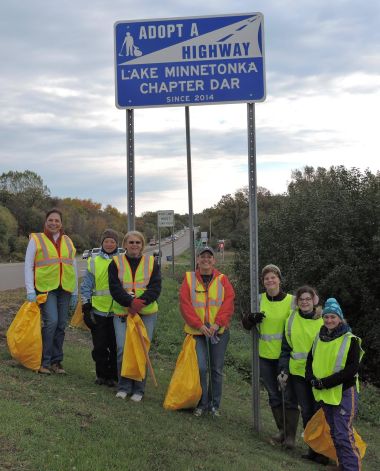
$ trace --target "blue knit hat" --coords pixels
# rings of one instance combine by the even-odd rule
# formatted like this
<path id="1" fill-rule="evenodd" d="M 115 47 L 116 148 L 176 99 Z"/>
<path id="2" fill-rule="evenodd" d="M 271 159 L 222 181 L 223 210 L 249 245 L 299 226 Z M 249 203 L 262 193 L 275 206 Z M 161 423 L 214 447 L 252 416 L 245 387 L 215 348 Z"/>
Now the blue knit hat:
<path id="1" fill-rule="evenodd" d="M 322 316 L 329 314 L 335 314 L 343 320 L 344 316 L 341 308 L 338 302 L 335 298 L 328 298 L 325 303 L 322 313 Z"/>

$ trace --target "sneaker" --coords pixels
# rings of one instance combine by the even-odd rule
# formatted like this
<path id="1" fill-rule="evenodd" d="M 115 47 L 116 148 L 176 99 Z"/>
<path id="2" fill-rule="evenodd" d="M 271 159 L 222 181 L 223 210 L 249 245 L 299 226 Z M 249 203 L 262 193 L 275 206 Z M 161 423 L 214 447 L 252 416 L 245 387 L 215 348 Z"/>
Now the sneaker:
<path id="1" fill-rule="evenodd" d="M 125 399 L 126 399 L 127 395 L 128 395 L 127 392 L 123 391 L 118 391 L 115 396 L 116 398 Z"/>
<path id="2" fill-rule="evenodd" d="M 54 363 L 56 364 L 52 364 L 50 368 L 51 372 L 55 373 L 56 374 L 66 374 L 66 372 L 63 368 L 61 363 Z"/>
<path id="3" fill-rule="evenodd" d="M 38 371 L 39 374 L 50 375 L 51 373 L 51 372 L 48 368 L 41 366 Z"/>
<path id="4" fill-rule="evenodd" d="M 215 417 L 217 418 L 221 417 L 221 413 L 220 410 L 216 409 L 212 410 L 211 409 L 210 414 L 213 416 L 211 417 Z"/>
<path id="5" fill-rule="evenodd" d="M 99 385 L 103 385 L 106 384 L 106 380 L 104 378 L 98 377 L 97 377 L 95 381 L 95 384 Z"/>
<path id="6" fill-rule="evenodd" d="M 143 396 L 139 394 L 133 394 L 130 399 L 135 402 L 140 402 L 142 400 Z"/>
<path id="7" fill-rule="evenodd" d="M 115 382 L 113 379 L 108 378 L 106 379 L 105 379 L 103 384 L 107 385 L 109 387 L 114 387 L 116 383 Z"/>
<path id="8" fill-rule="evenodd" d="M 195 408 L 193 412 L 193 415 L 196 417 L 201 417 L 204 413 L 205 412 L 204 409 L 199 408 Z"/>

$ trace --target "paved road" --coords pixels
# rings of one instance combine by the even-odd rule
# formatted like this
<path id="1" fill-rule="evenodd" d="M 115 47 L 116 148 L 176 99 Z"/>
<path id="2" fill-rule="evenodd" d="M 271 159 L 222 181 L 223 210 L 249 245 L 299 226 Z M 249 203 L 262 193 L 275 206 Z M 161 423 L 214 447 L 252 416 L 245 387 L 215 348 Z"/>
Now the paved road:
<path id="1" fill-rule="evenodd" d="M 24 286 L 24 265 L 23 261 L 18 263 L 0 263 L 0 291 L 19 288 Z M 189 231 L 186 231 L 184 235 L 174 242 L 174 250 L 175 256 L 180 254 L 189 248 Z M 165 257 L 172 255 L 172 247 L 171 243 L 164 243 L 161 245 L 162 257 L 162 264 L 168 263 Z M 77 258 L 78 264 L 79 276 L 82 276 L 87 266 L 87 261 L 80 258 Z M 158 245 L 154 247 L 147 247 L 146 252 L 151 254 L 153 251 L 158 250 Z"/>

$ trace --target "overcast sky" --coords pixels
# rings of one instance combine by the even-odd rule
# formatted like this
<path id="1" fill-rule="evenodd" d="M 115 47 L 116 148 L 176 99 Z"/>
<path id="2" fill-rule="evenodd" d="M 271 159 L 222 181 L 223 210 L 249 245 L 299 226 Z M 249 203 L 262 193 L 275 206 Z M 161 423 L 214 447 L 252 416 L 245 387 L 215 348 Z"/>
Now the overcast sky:
<path id="1" fill-rule="evenodd" d="M 0 5 L 0 137 L 0 172 L 32 170 L 41 176 L 53 196 L 91 199 L 104 205 L 110 204 L 124 212 L 127 208 L 126 149 L 126 112 L 115 107 L 113 26 L 116 21 L 125 20 L 262 12 L 264 19 L 267 100 L 256 105 L 257 159 L 257 183 L 275 193 L 285 192 L 293 171 L 307 165 L 328 167 L 332 164 L 379 170 L 380 48 L 380 2 L 376 0 L 361 2 L 350 0 L 267 0 L 263 1 L 229 0 L 141 0 L 1 0 Z M 170 208 L 182 214 L 188 212 L 185 125 L 185 111 L 183 107 L 135 109 L 136 214 Z M 190 108 L 194 212 L 198 212 L 217 203 L 222 196 L 248 184 L 247 165 L 247 104 L 229 105 L 199 106 Z"/>

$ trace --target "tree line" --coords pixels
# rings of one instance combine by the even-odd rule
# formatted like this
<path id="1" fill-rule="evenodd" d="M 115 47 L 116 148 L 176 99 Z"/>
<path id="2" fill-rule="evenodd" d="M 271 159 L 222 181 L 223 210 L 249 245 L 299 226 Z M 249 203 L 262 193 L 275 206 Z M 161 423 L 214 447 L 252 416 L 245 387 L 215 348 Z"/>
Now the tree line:
<path id="1" fill-rule="evenodd" d="M 60 198 L 51 196 L 51 191 L 44 183 L 42 178 L 34 172 L 27 170 L 23 172 L 11 171 L 0 175 L 0 261 L 23 261 L 30 233 L 42 231 L 46 212 L 53 207 L 59 208 L 63 213 L 63 228 L 70 236 L 79 252 L 83 250 L 99 246 L 101 233 L 108 227 L 112 228 L 118 232 L 121 238 L 128 231 L 127 214 L 120 212 L 109 204 L 103 209 L 101 204 L 88 199 L 68 198 Z M 157 238 L 157 212 L 146 212 L 136 219 L 136 229 L 144 233 L 146 239 Z M 181 229 L 188 224 L 188 216 L 175 214 L 175 230 Z M 162 237 L 168 236 L 171 229 L 162 227 L 161 232 Z"/>
<path id="2" fill-rule="evenodd" d="M 354 332 L 363 339 L 366 354 L 363 363 L 364 376 L 380 386 L 380 288 L 380 231 L 379 227 L 380 213 L 380 174 L 337 166 L 328 169 L 308 167 L 293 172 L 286 194 L 274 195 L 261 187 L 258 192 L 258 250 L 260 268 L 269 263 L 277 264 L 284 275 L 284 290 L 292 292 L 301 285 L 309 284 L 318 290 L 322 302 L 329 297 L 336 297 L 341 304 L 345 315 Z M 227 239 L 235 249 L 235 258 L 233 266 L 234 282 L 237 293 L 237 308 L 240 313 L 249 311 L 250 307 L 248 189 L 240 189 L 233 195 L 226 195 L 214 207 L 206 209 L 197 218 L 202 230 L 207 230 L 211 218 L 214 238 Z"/>

